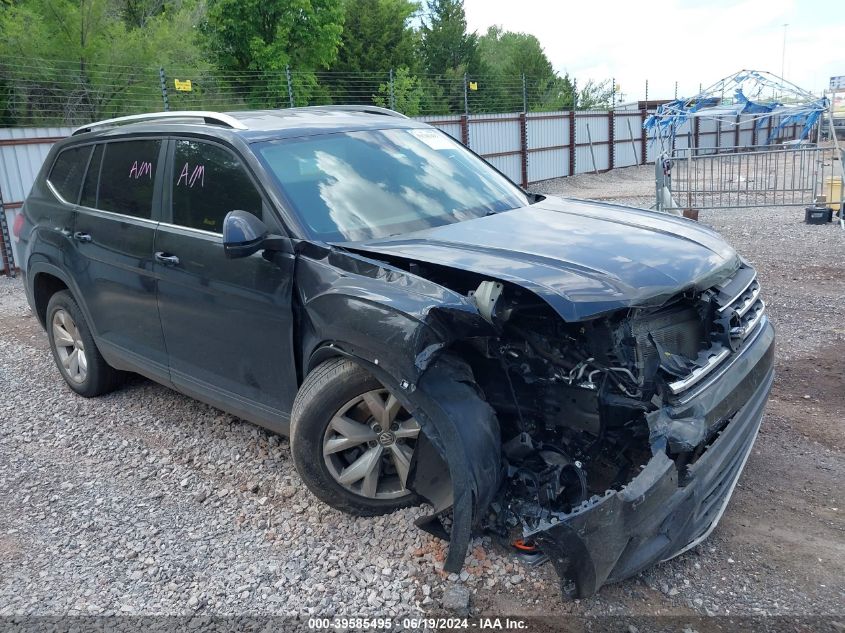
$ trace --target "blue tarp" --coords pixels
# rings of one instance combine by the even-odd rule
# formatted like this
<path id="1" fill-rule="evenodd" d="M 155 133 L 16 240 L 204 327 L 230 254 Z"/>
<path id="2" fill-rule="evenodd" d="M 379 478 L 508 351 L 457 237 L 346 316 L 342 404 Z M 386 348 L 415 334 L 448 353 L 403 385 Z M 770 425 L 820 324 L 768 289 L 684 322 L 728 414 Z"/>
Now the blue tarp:
<path id="1" fill-rule="evenodd" d="M 754 120 L 759 130 L 773 120 L 778 121 L 772 128 L 766 143 L 770 143 L 779 136 L 781 129 L 794 124 L 803 126 L 799 139 L 806 139 L 821 116 L 830 105 L 826 97 L 819 98 L 773 75 L 760 71 L 741 71 L 725 79 L 690 99 L 677 99 L 659 106 L 656 113 L 647 118 L 643 126 L 649 133 L 653 141 L 659 137 L 673 141 L 678 129 L 687 121 L 694 118 L 731 119 L 735 121 L 738 116 L 745 115 L 745 121 Z M 779 99 L 764 97 L 765 92 L 778 95 Z M 732 98 L 724 98 L 732 92 Z"/>

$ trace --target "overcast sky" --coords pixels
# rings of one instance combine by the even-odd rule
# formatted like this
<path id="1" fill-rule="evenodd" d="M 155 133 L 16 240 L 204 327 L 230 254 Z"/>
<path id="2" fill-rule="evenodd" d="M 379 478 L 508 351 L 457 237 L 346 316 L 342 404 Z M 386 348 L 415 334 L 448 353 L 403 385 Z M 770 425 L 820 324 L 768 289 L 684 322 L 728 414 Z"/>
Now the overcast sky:
<path id="1" fill-rule="evenodd" d="M 567 71 L 581 82 L 616 77 L 626 100 L 643 99 L 647 78 L 650 98 L 672 98 L 675 80 L 679 82 L 679 96 L 690 96 L 698 92 L 700 82 L 705 87 L 738 70 L 745 69 L 767 70 L 780 76 L 785 22 L 789 24 L 786 30 L 785 77 L 809 91 L 820 92 L 826 88 L 831 75 L 845 75 L 845 0 L 669 0 L 647 3 L 618 0 L 464 0 L 469 29 L 483 33 L 491 25 L 500 25 L 507 30 L 531 33 L 539 39 L 555 69 L 562 73 Z"/>

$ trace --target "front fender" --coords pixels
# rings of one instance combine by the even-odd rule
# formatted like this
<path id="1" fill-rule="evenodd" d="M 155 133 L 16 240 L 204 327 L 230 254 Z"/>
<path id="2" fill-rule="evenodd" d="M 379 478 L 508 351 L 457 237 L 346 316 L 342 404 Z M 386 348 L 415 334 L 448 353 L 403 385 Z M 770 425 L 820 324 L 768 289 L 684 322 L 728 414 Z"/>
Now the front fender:
<path id="1" fill-rule="evenodd" d="M 497 417 L 476 385 L 469 365 L 446 352 L 452 342 L 471 336 L 494 335 L 493 327 L 482 318 L 471 299 L 427 280 L 356 254 L 327 249 L 321 253 L 299 254 L 296 267 L 297 319 L 300 334 L 304 372 L 331 356 L 342 355 L 354 358 L 390 389 L 417 418 L 423 431 L 412 465 L 408 486 L 431 502 L 436 514 L 417 523 L 421 528 L 438 532 L 437 514 L 452 508 L 449 552 L 443 568 L 451 572 L 461 570 L 472 533 L 501 485 L 501 440 Z"/>
<path id="2" fill-rule="evenodd" d="M 427 367 L 442 350 L 455 340 L 470 335 L 489 335 L 493 328 L 482 318 L 469 298 L 426 280 L 357 255 L 334 251 L 330 251 L 320 258 L 300 256 L 297 260 L 296 283 L 299 306 L 298 315 L 303 373 L 307 372 L 328 346 L 333 346 L 374 365 L 388 368 L 397 382 L 407 382 L 412 390 Z"/>

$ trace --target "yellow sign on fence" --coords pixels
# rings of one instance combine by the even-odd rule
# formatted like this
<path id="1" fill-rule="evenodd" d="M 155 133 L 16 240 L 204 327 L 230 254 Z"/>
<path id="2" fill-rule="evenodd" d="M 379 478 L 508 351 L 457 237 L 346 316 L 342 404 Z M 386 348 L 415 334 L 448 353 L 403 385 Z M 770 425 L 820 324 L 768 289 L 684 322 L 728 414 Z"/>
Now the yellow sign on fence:
<path id="1" fill-rule="evenodd" d="M 471 82 L 473 81 L 469 82 L 469 90 L 473 91 L 477 91 L 478 89 L 478 83 L 476 82 Z"/>
<path id="2" fill-rule="evenodd" d="M 191 80 L 186 80 L 182 81 L 174 78 L 174 83 L 176 91 L 185 91 L 189 92 L 192 91 L 192 84 Z"/>

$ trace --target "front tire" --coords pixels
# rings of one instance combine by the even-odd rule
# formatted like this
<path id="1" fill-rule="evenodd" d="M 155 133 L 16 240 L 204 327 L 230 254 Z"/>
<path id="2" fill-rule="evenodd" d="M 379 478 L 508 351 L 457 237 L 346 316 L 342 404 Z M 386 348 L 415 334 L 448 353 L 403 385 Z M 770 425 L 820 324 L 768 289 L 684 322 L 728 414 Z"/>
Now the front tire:
<path id="1" fill-rule="evenodd" d="M 47 306 L 46 325 L 51 350 L 58 369 L 68 386 L 77 393 L 85 397 L 95 397 L 112 391 L 120 382 L 120 373 L 108 365 L 97 348 L 89 327 L 78 305 L 70 292 L 65 290 L 54 293 Z"/>
<path id="2" fill-rule="evenodd" d="M 411 459 L 420 427 L 414 418 L 384 385 L 359 365 L 348 359 L 334 358 L 321 364 L 307 376 L 294 402 L 291 423 L 291 451 L 296 468 L 308 488 L 320 499 L 336 509 L 359 516 L 375 516 L 418 504 L 420 499 L 406 487 Z"/>

